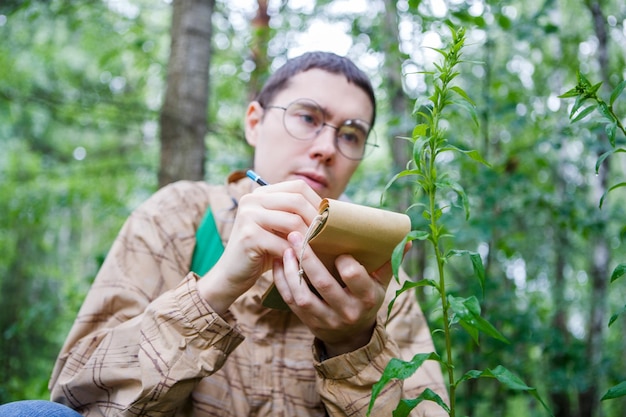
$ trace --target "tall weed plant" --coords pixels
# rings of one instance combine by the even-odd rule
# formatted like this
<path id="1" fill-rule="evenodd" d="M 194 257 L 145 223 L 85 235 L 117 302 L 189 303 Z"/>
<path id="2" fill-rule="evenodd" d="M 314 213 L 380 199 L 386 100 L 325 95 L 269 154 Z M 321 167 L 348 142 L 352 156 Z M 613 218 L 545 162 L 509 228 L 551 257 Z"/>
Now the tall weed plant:
<path id="1" fill-rule="evenodd" d="M 455 193 L 461 203 L 466 221 L 470 215 L 469 201 L 463 188 L 450 174 L 450 162 L 443 163 L 442 155 L 449 153 L 461 154 L 479 163 L 489 166 L 476 150 L 464 149 L 453 144 L 448 138 L 444 122 L 446 114 L 456 108 L 464 110 L 477 126 L 478 120 L 474 103 L 463 89 L 453 83 L 459 74 L 457 67 L 464 62 L 461 58 L 465 40 L 465 28 L 456 29 L 448 24 L 451 34 L 451 40 L 445 49 L 433 49 L 441 55 L 441 62 L 435 64 L 435 70 L 425 73 L 431 94 L 426 105 L 418 98 L 413 112 L 418 122 L 409 138 L 403 138 L 412 142 L 412 158 L 407 162 L 406 169 L 393 176 L 386 188 L 401 178 L 411 178 L 416 189 L 416 202 L 407 210 L 420 209 L 427 224 L 426 230 L 412 230 L 396 248 L 392 257 L 394 276 L 398 279 L 404 248 L 408 242 L 416 240 L 425 241 L 432 249 L 432 259 L 436 267 L 436 277 L 425 277 L 418 281 L 405 281 L 396 295 L 422 287 L 429 287 L 437 292 L 442 313 L 440 323 L 433 327 L 433 335 L 443 335 L 445 350 L 441 356 L 434 352 L 416 354 L 409 362 L 396 358 L 390 361 L 379 381 L 373 387 L 369 410 L 386 384 L 392 380 L 409 378 L 427 360 L 438 361 L 442 367 L 449 394 L 449 404 L 432 390 L 427 389 L 416 398 L 402 399 L 393 413 L 393 417 L 406 417 L 421 401 L 435 401 L 452 417 L 456 417 L 457 389 L 463 382 L 478 378 L 494 378 L 509 389 L 525 391 L 534 396 L 549 411 L 536 389 L 529 386 L 502 365 L 483 370 L 467 370 L 461 374 L 461 366 L 455 362 L 454 349 L 451 336 L 454 327 L 461 326 L 478 345 L 481 333 L 506 343 L 507 339 L 491 324 L 481 316 L 481 307 L 477 296 L 463 297 L 448 290 L 453 288 L 445 271 L 450 258 L 460 256 L 468 257 L 473 267 L 473 275 L 484 292 L 486 276 L 481 256 L 476 252 L 454 249 L 454 237 L 443 224 L 444 216 L 454 215 L 449 208 L 449 193 Z M 394 299 L 387 308 L 393 307 Z"/>
<path id="2" fill-rule="evenodd" d="M 626 80 L 621 81 L 612 91 L 608 102 L 598 95 L 602 82 L 592 84 L 580 71 L 577 76 L 578 81 L 576 86 L 560 96 L 560 98 L 576 98 L 570 112 L 571 123 L 579 122 L 596 111 L 600 117 L 599 121 L 604 124 L 607 137 L 611 148 L 599 156 L 596 163 L 595 170 L 597 175 L 603 163 L 610 156 L 620 153 L 626 153 L 624 145 L 624 138 L 626 138 L 626 130 L 614 107 L 618 99 L 626 87 Z M 602 398 L 602 401 L 626 396 L 626 380 L 608 389 Z M 610 283 L 614 283 L 618 279 L 626 275 L 626 263 L 619 263 L 610 276 Z M 626 186 L 626 181 L 621 181 L 607 188 L 601 197 L 598 205 L 601 209 L 609 192 Z M 608 324 L 609 328 L 621 315 L 626 314 L 626 304 L 620 311 L 612 315 Z M 619 132 L 622 139 L 621 143 L 617 140 Z"/>

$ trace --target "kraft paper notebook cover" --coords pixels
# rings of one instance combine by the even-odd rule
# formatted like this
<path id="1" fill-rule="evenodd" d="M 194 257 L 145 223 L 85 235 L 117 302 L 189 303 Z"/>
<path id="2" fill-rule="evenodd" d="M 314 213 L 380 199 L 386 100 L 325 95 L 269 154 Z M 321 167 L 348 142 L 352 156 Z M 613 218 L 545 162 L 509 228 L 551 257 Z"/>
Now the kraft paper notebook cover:
<path id="1" fill-rule="evenodd" d="M 409 231 L 411 226 L 409 217 L 405 214 L 385 210 L 332 199 L 323 199 L 319 208 L 319 214 L 310 226 L 307 235 L 307 240 L 311 248 L 337 280 L 341 282 L 340 277 L 333 262 L 340 254 L 350 254 L 371 273 L 381 266 L 390 259 L 394 248 L 401 242 Z M 263 305 L 267 307 L 284 310 L 289 309 L 272 283 L 263 297 Z"/>

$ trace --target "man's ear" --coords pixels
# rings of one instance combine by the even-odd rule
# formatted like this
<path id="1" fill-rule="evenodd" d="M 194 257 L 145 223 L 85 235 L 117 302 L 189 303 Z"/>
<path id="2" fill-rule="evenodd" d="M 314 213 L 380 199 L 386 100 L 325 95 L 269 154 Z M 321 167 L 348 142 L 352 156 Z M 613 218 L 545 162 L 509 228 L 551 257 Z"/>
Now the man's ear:
<path id="1" fill-rule="evenodd" d="M 257 143 L 259 134 L 259 129 L 263 118 L 264 112 L 263 108 L 258 101 L 251 101 L 248 106 L 245 117 L 245 133 L 246 141 L 253 147 L 255 147 Z"/>

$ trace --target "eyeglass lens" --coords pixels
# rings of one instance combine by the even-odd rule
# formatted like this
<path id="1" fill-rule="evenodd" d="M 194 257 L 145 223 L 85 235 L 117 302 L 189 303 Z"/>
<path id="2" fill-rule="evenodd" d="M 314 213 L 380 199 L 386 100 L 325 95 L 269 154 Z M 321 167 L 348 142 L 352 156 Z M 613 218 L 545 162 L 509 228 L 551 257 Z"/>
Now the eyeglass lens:
<path id="1" fill-rule="evenodd" d="M 360 159 L 363 157 L 369 131 L 368 124 L 358 119 L 348 120 L 338 127 L 326 124 L 323 110 L 314 102 L 310 100 L 299 100 L 290 104 L 286 109 L 284 116 L 284 121 L 285 127 L 289 133 L 297 139 L 306 140 L 314 139 L 320 133 L 324 126 L 328 126 L 336 130 L 336 145 L 339 151 L 345 156 L 352 159 Z"/>

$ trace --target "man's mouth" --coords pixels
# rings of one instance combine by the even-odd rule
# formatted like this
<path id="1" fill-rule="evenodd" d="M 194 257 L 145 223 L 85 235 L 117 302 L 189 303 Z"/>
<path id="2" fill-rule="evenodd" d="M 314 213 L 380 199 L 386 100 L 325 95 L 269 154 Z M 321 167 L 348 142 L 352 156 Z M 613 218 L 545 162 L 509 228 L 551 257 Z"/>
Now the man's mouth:
<path id="1" fill-rule="evenodd" d="M 320 189 L 328 187 L 328 182 L 324 176 L 315 173 L 305 172 L 299 172 L 295 175 L 302 179 L 314 189 Z"/>

